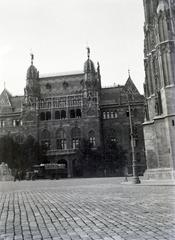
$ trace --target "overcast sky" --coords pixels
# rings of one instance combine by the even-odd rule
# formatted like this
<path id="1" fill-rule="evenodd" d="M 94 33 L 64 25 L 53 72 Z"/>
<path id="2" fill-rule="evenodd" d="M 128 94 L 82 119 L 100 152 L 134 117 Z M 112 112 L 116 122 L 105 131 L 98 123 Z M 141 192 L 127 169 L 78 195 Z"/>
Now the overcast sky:
<path id="1" fill-rule="evenodd" d="M 7 89 L 14 95 L 22 95 L 24 91 L 27 69 L 30 65 L 30 52 L 34 52 L 34 64 L 41 74 L 46 73 L 56 73 L 75 70 L 82 70 L 85 61 L 87 57 L 86 46 L 88 45 L 91 50 L 91 58 L 95 64 L 99 61 L 101 66 L 102 86 L 111 86 L 115 84 L 124 84 L 128 76 L 128 69 L 130 69 L 132 78 L 140 92 L 143 93 L 144 70 L 143 67 L 143 26 L 144 22 L 143 11 L 143 0 L 14 0 L 0 0 L 0 93 L 4 87 L 4 82 Z"/>

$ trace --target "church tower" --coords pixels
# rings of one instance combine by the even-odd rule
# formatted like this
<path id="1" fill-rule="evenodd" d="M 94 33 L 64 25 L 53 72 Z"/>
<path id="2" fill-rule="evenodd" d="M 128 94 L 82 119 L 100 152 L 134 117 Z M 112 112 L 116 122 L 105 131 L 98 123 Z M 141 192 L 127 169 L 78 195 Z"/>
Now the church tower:
<path id="1" fill-rule="evenodd" d="M 152 178 L 158 178 L 156 179 L 166 178 L 173 179 L 175 175 L 175 4 L 174 0 L 143 0 L 145 16 L 144 33 L 144 55 L 145 77 L 144 89 L 146 100 L 146 110 L 144 126 L 144 131 L 145 147 L 147 163 L 147 170 L 144 175 L 147 179 Z"/>

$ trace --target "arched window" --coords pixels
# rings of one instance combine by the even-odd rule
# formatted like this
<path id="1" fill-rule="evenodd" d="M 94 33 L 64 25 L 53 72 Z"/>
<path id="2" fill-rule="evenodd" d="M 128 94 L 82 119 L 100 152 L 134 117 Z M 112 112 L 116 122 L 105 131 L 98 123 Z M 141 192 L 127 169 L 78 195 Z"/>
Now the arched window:
<path id="1" fill-rule="evenodd" d="M 103 119 L 106 119 L 106 112 L 103 112 Z"/>
<path id="2" fill-rule="evenodd" d="M 40 120 L 42 121 L 46 120 L 46 116 L 45 112 L 41 112 L 40 115 Z"/>
<path id="3" fill-rule="evenodd" d="M 60 112 L 59 111 L 55 111 L 55 119 L 60 119 Z"/>
<path id="4" fill-rule="evenodd" d="M 46 120 L 51 120 L 51 113 L 52 112 L 48 111 L 46 113 Z"/>
<path id="5" fill-rule="evenodd" d="M 63 129 L 58 129 L 56 132 L 56 148 L 59 149 L 66 149 L 67 148 L 66 139 L 66 135 Z"/>
<path id="6" fill-rule="evenodd" d="M 111 128 L 108 128 L 105 133 L 105 139 L 108 144 L 110 142 L 113 143 L 117 142 L 116 133 L 115 129 Z"/>
<path id="7" fill-rule="evenodd" d="M 76 116 L 77 118 L 81 118 L 82 113 L 81 115 L 81 109 L 76 109 Z"/>
<path id="8" fill-rule="evenodd" d="M 81 136 L 81 131 L 78 127 L 74 127 L 76 128 L 73 128 L 71 132 L 72 144 L 72 148 L 75 149 L 79 147 Z"/>
<path id="9" fill-rule="evenodd" d="M 76 110 L 72 109 L 70 111 L 70 118 L 75 118 L 75 111 Z"/>
<path id="10" fill-rule="evenodd" d="M 89 132 L 89 139 L 90 147 L 92 147 L 92 148 L 96 146 L 95 132 L 92 130 Z"/>
<path id="11" fill-rule="evenodd" d="M 118 116 L 117 111 L 115 111 L 114 114 L 114 118 L 117 118 Z"/>
<path id="12" fill-rule="evenodd" d="M 47 150 L 51 149 L 50 148 L 50 132 L 48 130 L 44 129 L 41 134 L 41 143 L 42 149 Z"/>
<path id="13" fill-rule="evenodd" d="M 61 110 L 61 119 L 65 119 L 66 117 L 66 111 L 65 110 Z"/>
<path id="14" fill-rule="evenodd" d="M 22 144 L 24 141 L 24 136 L 22 135 L 17 135 L 15 138 L 16 142 L 19 142 L 17 143 Z"/>
<path id="15" fill-rule="evenodd" d="M 107 112 L 106 117 L 108 120 L 110 117 L 110 112 Z"/>

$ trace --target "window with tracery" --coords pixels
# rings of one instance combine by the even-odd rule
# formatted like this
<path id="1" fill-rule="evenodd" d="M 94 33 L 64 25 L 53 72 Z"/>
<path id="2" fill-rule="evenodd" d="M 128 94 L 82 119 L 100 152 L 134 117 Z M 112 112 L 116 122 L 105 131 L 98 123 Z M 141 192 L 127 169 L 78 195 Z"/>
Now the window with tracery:
<path id="1" fill-rule="evenodd" d="M 92 129 L 89 133 L 89 143 L 91 148 L 92 146 L 92 148 L 96 146 L 96 142 L 95 133 Z"/>
<path id="2" fill-rule="evenodd" d="M 66 136 L 66 135 L 63 129 L 59 129 L 58 131 L 57 129 L 56 136 L 56 148 L 59 149 L 67 149 Z"/>
<path id="3" fill-rule="evenodd" d="M 72 148 L 75 149 L 79 147 L 81 138 L 81 131 L 78 127 L 74 127 L 76 128 L 73 128 L 71 132 L 72 144 Z"/>

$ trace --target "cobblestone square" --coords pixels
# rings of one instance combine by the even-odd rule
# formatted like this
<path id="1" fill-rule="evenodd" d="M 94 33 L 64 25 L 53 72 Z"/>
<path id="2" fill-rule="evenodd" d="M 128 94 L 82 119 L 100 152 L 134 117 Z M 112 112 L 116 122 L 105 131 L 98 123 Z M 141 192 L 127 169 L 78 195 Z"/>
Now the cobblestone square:
<path id="1" fill-rule="evenodd" d="M 43 239 L 47 240 L 51 239 L 74 240 L 96 240 L 100 239 L 109 240 L 151 240 L 155 239 L 160 240 L 166 239 L 171 240 L 175 239 L 175 185 L 159 185 L 143 184 L 137 185 L 125 184 L 121 184 L 122 178 L 94 178 L 92 179 L 76 179 L 32 181 L 10 182 L 0 182 L 0 240 L 22 239 L 29 240 L 31 239 L 36 240 Z"/>

